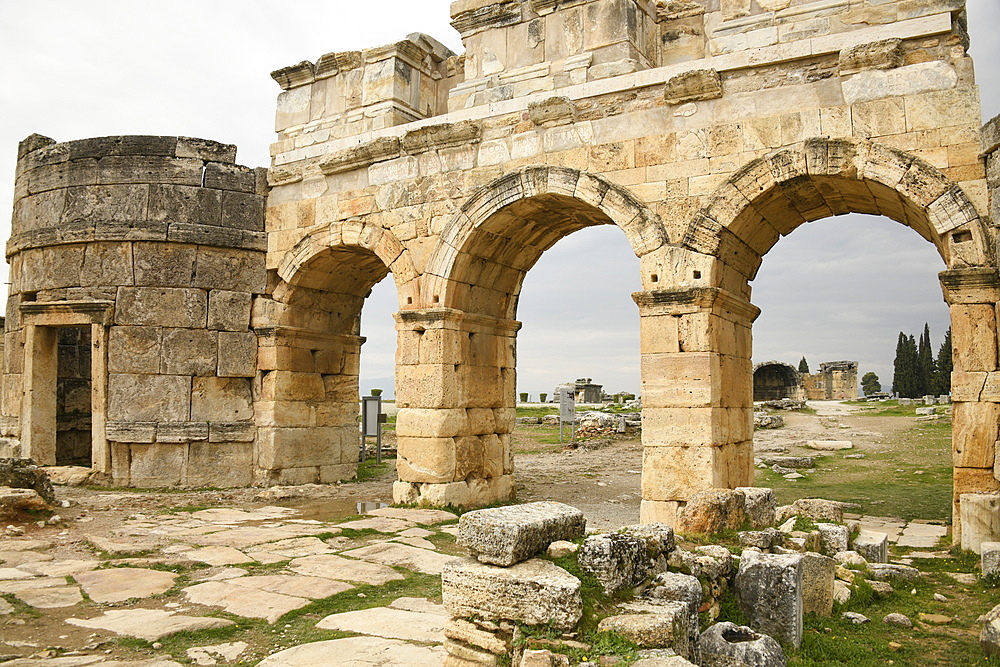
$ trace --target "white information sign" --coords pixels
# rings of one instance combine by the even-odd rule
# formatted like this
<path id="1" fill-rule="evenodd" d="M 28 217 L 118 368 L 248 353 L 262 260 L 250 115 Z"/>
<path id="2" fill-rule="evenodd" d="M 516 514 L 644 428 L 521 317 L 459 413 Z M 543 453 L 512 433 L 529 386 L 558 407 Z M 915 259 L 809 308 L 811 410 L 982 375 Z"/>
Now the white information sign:
<path id="1" fill-rule="evenodd" d="M 575 391 L 571 388 L 560 389 L 559 401 L 560 405 L 560 422 L 575 422 Z"/>

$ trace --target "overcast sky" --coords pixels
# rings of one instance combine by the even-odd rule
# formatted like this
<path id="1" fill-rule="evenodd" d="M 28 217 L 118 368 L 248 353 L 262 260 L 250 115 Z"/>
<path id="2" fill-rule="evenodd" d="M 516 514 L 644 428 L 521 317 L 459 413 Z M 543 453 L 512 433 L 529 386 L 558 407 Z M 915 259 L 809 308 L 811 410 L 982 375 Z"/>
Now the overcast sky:
<path id="1" fill-rule="evenodd" d="M 237 144 L 240 164 L 268 166 L 277 86 L 268 72 L 330 52 L 366 48 L 396 41 L 415 31 L 428 33 L 460 53 L 462 44 L 449 23 L 449 0 L 381 0 L 376 4 L 302 0 L 292 3 L 255 0 L 0 0 L 0 212 L 0 237 L 8 236 L 17 142 L 33 132 L 61 141 L 118 134 L 187 135 Z M 933 247 L 911 231 L 887 219 L 849 216 L 812 223 L 797 230 L 769 252 L 754 286 L 753 302 L 764 310 L 754 329 L 754 360 L 777 359 L 795 364 L 804 354 L 814 370 L 823 360 L 860 360 L 862 373 L 873 369 L 888 387 L 897 332 L 917 333 L 929 321 L 936 350 L 949 319 L 935 275 L 943 266 Z M 620 231 L 612 227 L 585 229 L 566 238 L 545 254 L 526 279 L 517 317 L 524 323 L 518 347 L 519 392 L 550 392 L 561 381 L 590 376 L 609 391 L 639 390 L 638 314 L 629 294 L 639 289 L 638 263 Z M 389 392 L 395 341 L 392 313 L 397 308 L 388 279 L 376 287 L 364 311 L 363 390 L 379 385 Z M 978 61 L 985 119 L 1000 112 L 1000 39 L 1000 1 L 968 0 L 973 56 Z"/>

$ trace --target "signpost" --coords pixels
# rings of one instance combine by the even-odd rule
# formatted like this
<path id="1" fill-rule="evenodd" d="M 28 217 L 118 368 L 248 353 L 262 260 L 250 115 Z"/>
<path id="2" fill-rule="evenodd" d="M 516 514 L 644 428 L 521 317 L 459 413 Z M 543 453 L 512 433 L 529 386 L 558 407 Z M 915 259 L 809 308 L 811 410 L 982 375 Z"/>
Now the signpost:
<path id="1" fill-rule="evenodd" d="M 367 452 L 366 437 L 376 437 L 376 463 L 381 463 L 382 455 L 381 443 L 382 425 L 386 420 L 386 415 L 381 412 L 381 396 L 363 396 L 362 401 L 361 438 L 360 457 L 361 462 L 365 461 Z"/>
<path id="2" fill-rule="evenodd" d="M 559 414 L 560 432 L 560 443 L 563 443 L 563 424 L 568 421 L 571 426 L 571 441 L 575 440 L 575 429 L 573 425 L 575 424 L 575 390 L 571 387 L 559 389 L 559 400 L 560 410 Z"/>

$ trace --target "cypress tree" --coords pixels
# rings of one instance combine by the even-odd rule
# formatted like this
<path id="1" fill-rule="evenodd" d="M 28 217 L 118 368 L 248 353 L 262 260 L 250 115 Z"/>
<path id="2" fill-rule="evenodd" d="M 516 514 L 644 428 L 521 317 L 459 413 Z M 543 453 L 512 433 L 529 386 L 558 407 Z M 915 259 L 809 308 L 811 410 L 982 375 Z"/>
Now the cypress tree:
<path id="1" fill-rule="evenodd" d="M 929 326 L 926 322 L 923 333 L 920 337 L 917 350 L 916 367 L 916 379 L 915 396 L 921 396 L 929 394 L 932 390 L 933 380 L 935 366 L 934 361 L 930 338 Z"/>
<path id="2" fill-rule="evenodd" d="M 897 344 L 896 356 L 894 362 L 893 392 L 904 398 L 913 398 L 917 396 L 920 388 L 918 382 L 918 351 L 916 341 L 912 335 L 908 336 L 900 332 Z"/>
<path id="3" fill-rule="evenodd" d="M 798 365 L 798 373 L 809 374 L 810 372 L 809 367 L 805 357 L 803 356 L 800 361 Z"/>
<path id="4" fill-rule="evenodd" d="M 942 395 L 951 393 L 951 374 L 953 369 L 951 328 L 949 327 L 945 335 L 944 340 L 939 350 L 937 358 L 934 365 L 934 377 L 935 381 L 933 390 L 936 395 Z"/>
<path id="5" fill-rule="evenodd" d="M 902 398 L 905 385 L 904 358 L 905 336 L 901 331 L 898 336 L 893 365 L 893 371 L 892 392 Z"/>

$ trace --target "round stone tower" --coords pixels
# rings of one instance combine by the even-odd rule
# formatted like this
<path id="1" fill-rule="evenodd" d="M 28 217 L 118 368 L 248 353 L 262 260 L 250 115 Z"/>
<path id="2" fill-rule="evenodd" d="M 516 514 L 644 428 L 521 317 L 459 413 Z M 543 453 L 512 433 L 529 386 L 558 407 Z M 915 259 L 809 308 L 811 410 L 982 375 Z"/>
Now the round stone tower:
<path id="1" fill-rule="evenodd" d="M 235 165 L 235 146 L 182 137 L 118 136 L 59 143 L 34 134 L 19 146 L 11 238 L 7 247 L 11 283 L 7 307 L 0 427 L 10 453 L 33 457 L 40 464 L 76 463 L 91 466 L 112 484 L 138 486 L 232 486 L 252 482 L 255 433 L 252 394 L 257 365 L 257 338 L 250 328 L 252 299 L 265 291 L 264 228 L 265 171 Z"/>

